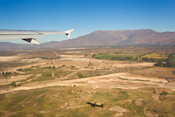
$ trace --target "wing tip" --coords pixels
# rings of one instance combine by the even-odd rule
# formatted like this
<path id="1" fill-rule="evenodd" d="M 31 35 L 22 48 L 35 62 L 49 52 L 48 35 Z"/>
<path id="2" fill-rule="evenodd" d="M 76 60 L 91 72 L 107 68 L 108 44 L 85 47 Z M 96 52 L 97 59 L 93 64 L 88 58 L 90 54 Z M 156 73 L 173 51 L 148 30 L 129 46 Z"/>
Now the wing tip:
<path id="1" fill-rule="evenodd" d="M 70 34 L 73 30 L 74 32 L 74 29 L 70 29 L 72 30 L 65 31 L 66 36 L 69 38 L 70 38 Z"/>

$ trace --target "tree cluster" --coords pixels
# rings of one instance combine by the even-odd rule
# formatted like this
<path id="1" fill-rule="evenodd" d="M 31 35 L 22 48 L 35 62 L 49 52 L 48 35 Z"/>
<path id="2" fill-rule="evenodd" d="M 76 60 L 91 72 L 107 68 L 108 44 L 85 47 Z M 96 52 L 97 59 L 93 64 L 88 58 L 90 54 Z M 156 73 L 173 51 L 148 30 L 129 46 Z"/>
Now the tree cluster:
<path id="1" fill-rule="evenodd" d="M 143 57 L 142 60 L 148 62 L 157 62 L 159 60 L 155 58 L 153 58 Z"/>
<path id="2" fill-rule="evenodd" d="M 162 59 L 158 60 L 157 62 L 157 66 L 164 67 L 175 67 L 175 53 L 170 53 L 168 56 L 168 58 L 164 60 Z"/>

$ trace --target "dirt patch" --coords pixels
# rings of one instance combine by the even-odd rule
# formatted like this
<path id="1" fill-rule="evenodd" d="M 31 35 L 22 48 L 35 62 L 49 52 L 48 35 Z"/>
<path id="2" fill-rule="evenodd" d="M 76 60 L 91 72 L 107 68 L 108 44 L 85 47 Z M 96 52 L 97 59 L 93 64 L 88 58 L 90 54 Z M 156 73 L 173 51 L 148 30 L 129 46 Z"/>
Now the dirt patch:
<path id="1" fill-rule="evenodd" d="M 70 100 L 62 106 L 61 107 L 61 108 L 65 108 L 67 106 L 71 107 L 76 103 L 74 101 L 70 101 Z"/>
<path id="2" fill-rule="evenodd" d="M 41 113 L 48 113 L 50 111 L 38 111 Z"/>
<path id="3" fill-rule="evenodd" d="M 142 103 L 143 99 L 141 98 L 137 99 L 135 101 L 136 106 L 137 105 L 142 105 Z"/>
<path id="4" fill-rule="evenodd" d="M 67 51 L 69 52 L 64 52 L 67 53 L 81 53 L 81 51 Z"/>
<path id="5" fill-rule="evenodd" d="M 12 112 L 1 110 L 0 111 L 2 114 L 3 112 L 2 117 L 9 117 L 11 115 L 15 114 L 17 112 Z"/>
<path id="6" fill-rule="evenodd" d="M 156 102 L 161 103 L 159 99 L 159 94 L 153 94 L 152 97 Z"/>
<path id="7" fill-rule="evenodd" d="M 131 71 L 130 73 L 132 74 L 148 77 L 152 77 L 163 78 L 171 81 L 174 80 L 175 76 L 174 72 L 175 70 L 174 69 L 159 67 L 153 67 L 155 68 L 151 68 L 140 70 Z"/>
<path id="8" fill-rule="evenodd" d="M 144 114 L 149 117 L 154 117 L 150 111 L 146 111 L 147 108 L 144 108 Z"/>
<path id="9" fill-rule="evenodd" d="M 130 112 L 128 110 L 119 106 L 115 106 L 108 109 L 111 111 L 115 111 L 118 112 L 114 115 L 113 116 L 113 117 L 117 117 L 122 116 L 124 112 Z"/>
<path id="10" fill-rule="evenodd" d="M 79 58 L 83 58 L 85 56 L 83 55 L 60 55 L 60 57 L 65 58 L 74 58 L 78 57 Z"/>
<path id="11" fill-rule="evenodd" d="M 27 74 L 24 72 L 20 71 L 16 71 L 16 73 L 21 74 Z"/>
<path id="12" fill-rule="evenodd" d="M 0 61 L 10 61 L 15 60 L 21 58 L 18 56 L 0 56 Z"/>
<path id="13" fill-rule="evenodd" d="M 124 78 L 130 79 L 134 80 L 132 79 L 139 80 L 146 80 L 144 81 L 149 80 L 152 82 L 156 82 L 161 83 L 162 82 L 163 83 L 167 83 L 167 80 L 159 78 L 153 77 L 155 78 L 151 77 L 147 77 L 136 75 L 134 75 L 127 73 L 124 74 L 119 77 Z"/>
<path id="14" fill-rule="evenodd" d="M 149 62 L 151 63 L 147 62 L 145 63 L 141 63 L 127 64 L 116 64 L 112 66 L 115 67 L 121 67 L 119 68 L 125 67 L 123 68 L 128 67 L 153 67 L 155 63 Z"/>
<path id="15" fill-rule="evenodd" d="M 43 74 L 37 74 L 36 77 L 39 77 Z"/>
<path id="16" fill-rule="evenodd" d="M 123 116 L 123 113 L 117 113 L 112 116 L 113 117 L 118 117 Z"/>
<path id="17" fill-rule="evenodd" d="M 129 100 L 119 101 L 116 103 L 126 103 L 126 102 L 130 104 L 132 104 L 130 103 L 134 100 L 127 99 Z"/>

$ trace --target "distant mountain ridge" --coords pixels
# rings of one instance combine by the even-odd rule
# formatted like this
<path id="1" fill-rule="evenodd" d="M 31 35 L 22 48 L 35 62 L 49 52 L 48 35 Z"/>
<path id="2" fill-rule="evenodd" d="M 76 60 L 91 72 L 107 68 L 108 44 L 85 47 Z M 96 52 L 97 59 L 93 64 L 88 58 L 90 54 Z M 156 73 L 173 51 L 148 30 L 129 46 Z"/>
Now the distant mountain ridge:
<path id="1" fill-rule="evenodd" d="M 16 49 L 39 48 L 55 48 L 74 47 L 79 47 L 106 46 L 126 45 L 139 45 L 143 44 L 150 45 L 175 45 L 175 32 L 161 32 L 163 33 L 152 31 L 154 30 L 146 29 L 142 29 L 138 30 L 113 30 L 115 31 L 107 30 L 101 30 L 93 32 L 89 34 L 72 39 L 62 41 L 58 42 L 50 42 L 42 44 L 39 46 L 35 45 L 23 44 L 15 44 L 3 42 L 0 43 L 0 50 L 15 49 L 16 47 Z"/>
<path id="2" fill-rule="evenodd" d="M 175 32 L 165 32 L 161 33 L 148 29 L 144 30 L 142 29 L 140 30 L 125 30 L 107 31 L 97 31 L 93 32 L 90 34 L 83 36 L 70 40 L 63 41 L 58 43 L 59 46 L 64 46 L 70 47 L 70 46 L 74 47 L 91 46 L 106 46 L 125 45 L 133 45 L 146 44 L 151 45 L 156 44 L 164 45 L 175 44 Z"/>

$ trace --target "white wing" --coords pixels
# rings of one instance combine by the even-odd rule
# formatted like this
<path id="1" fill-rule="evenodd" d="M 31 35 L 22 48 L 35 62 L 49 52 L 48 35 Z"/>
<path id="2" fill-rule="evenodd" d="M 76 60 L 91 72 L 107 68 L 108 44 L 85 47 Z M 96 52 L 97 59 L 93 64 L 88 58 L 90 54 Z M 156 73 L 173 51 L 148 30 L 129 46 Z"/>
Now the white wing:
<path id="1" fill-rule="evenodd" d="M 24 40 L 25 41 L 30 42 L 28 43 L 38 44 L 39 46 L 39 42 L 36 41 L 35 38 L 44 37 L 45 35 L 49 35 L 62 34 L 66 34 L 69 39 L 70 37 L 70 33 L 75 29 L 72 29 L 64 32 L 54 31 L 42 31 L 26 30 L 0 30 L 0 40 L 15 39 L 19 39 L 19 38 Z"/>

